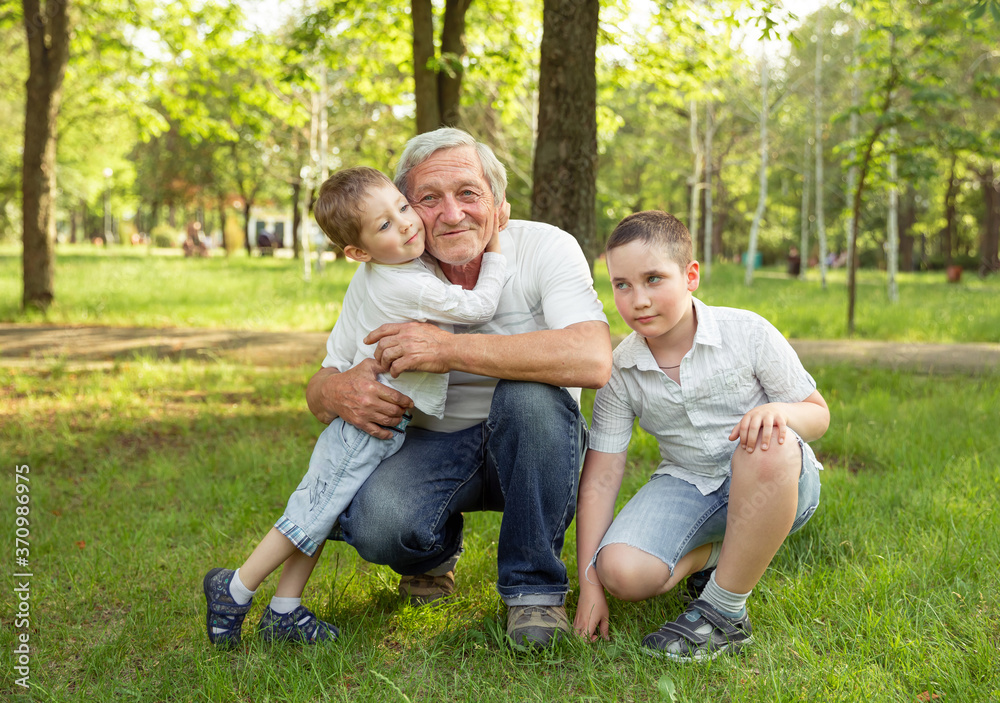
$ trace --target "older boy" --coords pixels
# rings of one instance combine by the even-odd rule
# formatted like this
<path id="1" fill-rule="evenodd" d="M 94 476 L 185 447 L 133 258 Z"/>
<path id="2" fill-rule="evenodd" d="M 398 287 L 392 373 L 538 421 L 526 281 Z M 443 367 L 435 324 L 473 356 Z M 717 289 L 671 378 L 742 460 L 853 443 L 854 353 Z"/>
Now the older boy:
<path id="1" fill-rule="evenodd" d="M 711 659 L 726 651 L 735 652 L 753 640 L 744 603 L 787 535 L 802 527 L 818 506 L 820 465 L 806 442 L 819 438 L 830 424 L 828 407 L 786 340 L 766 320 L 748 311 L 709 307 L 692 297 L 700 281 L 688 231 L 674 216 L 651 210 L 628 216 L 616 227 L 607 244 L 607 262 L 618 311 L 634 332 L 616 348 L 611 380 L 596 396 L 592 432 L 581 478 L 577 530 L 580 597 L 574 625 L 578 633 L 593 639 L 608 636 L 608 608 L 603 589 L 622 600 L 639 601 L 667 592 L 689 575 L 709 576 L 703 590 L 682 615 L 642 640 L 649 651 L 680 661 Z M 625 466 L 634 418 L 657 439 L 662 461 L 651 479 L 613 519 L 613 511 Z"/>
<path id="2" fill-rule="evenodd" d="M 257 628 L 260 638 L 313 642 L 337 638 L 337 628 L 319 620 L 301 604 L 302 590 L 336 521 L 360 487 L 382 461 L 400 449 L 410 417 L 406 414 L 391 430 L 388 439 L 378 439 L 338 419 L 323 432 L 314 449 L 307 474 L 289 500 L 285 512 L 239 570 L 212 569 L 203 580 L 208 609 L 207 626 L 210 641 L 230 647 L 240 641 L 242 622 L 260 583 L 281 564 L 285 564 L 275 596 Z M 351 258 L 363 263 L 367 294 L 361 309 L 355 363 L 371 357 L 374 347 L 362 344 L 364 333 L 387 323 L 414 320 L 447 324 L 488 322 L 494 315 L 506 275 L 506 261 L 500 252 L 498 217 L 490 221 L 488 242 L 478 283 L 472 291 L 442 282 L 419 257 L 424 253 L 425 233 L 421 219 L 388 178 L 375 169 L 360 167 L 339 171 L 321 186 L 314 213 L 325 234 Z M 444 412 L 447 381 L 446 375 L 411 371 L 392 378 L 382 374 L 379 381 L 407 395 L 418 410 L 440 418 Z"/>

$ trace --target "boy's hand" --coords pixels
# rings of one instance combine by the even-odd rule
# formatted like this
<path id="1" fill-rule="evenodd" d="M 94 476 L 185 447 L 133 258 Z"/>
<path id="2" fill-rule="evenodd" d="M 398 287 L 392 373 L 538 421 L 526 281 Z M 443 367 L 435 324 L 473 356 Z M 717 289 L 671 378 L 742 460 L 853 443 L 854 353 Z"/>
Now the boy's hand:
<path id="1" fill-rule="evenodd" d="M 501 207 L 494 212 L 494 216 L 491 220 L 489 228 L 490 238 L 484 252 L 497 253 L 501 253 L 501 248 L 500 244 L 499 233 L 502 228 L 500 224 L 501 220 Z"/>
<path id="2" fill-rule="evenodd" d="M 753 452 L 759 438 L 762 451 L 766 451 L 770 445 L 772 438 L 776 438 L 779 444 L 783 444 L 786 436 L 788 418 L 783 403 L 769 403 L 757 407 L 745 414 L 739 424 L 735 426 L 729 437 L 730 441 L 739 438 L 740 446 L 748 452 Z"/>
<path id="3" fill-rule="evenodd" d="M 506 228 L 509 220 L 511 207 L 509 201 L 508 202 L 505 197 L 499 207 L 497 208 L 499 216 L 499 229 L 502 230 Z"/>
<path id="4" fill-rule="evenodd" d="M 596 641 L 599 637 L 605 640 L 609 640 L 609 611 L 606 599 L 602 588 L 592 593 L 582 589 L 579 600 L 574 621 L 574 629 L 578 635 L 592 642 Z"/>

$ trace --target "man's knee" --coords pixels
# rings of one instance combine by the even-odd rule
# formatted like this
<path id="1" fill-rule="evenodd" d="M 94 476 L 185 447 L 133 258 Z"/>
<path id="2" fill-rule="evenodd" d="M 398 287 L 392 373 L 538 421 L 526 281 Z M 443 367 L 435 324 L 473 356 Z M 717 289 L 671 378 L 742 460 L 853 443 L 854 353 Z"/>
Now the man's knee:
<path id="1" fill-rule="evenodd" d="M 413 501 L 387 499 L 385 495 L 376 491 L 367 491 L 363 488 L 355 497 L 341 521 L 346 540 L 368 562 L 395 566 L 410 560 L 414 554 L 430 550 L 434 544 L 434 538 L 424 524 L 423 517 L 411 508 Z"/>
<path id="2" fill-rule="evenodd" d="M 543 383 L 500 380 L 496 386 L 491 407 L 489 424 L 494 428 L 506 428 L 514 430 L 518 433 L 537 437 L 539 441 L 544 441 L 546 437 L 557 442 L 563 442 L 568 438 L 579 438 L 585 425 L 575 400 L 565 389 Z"/>

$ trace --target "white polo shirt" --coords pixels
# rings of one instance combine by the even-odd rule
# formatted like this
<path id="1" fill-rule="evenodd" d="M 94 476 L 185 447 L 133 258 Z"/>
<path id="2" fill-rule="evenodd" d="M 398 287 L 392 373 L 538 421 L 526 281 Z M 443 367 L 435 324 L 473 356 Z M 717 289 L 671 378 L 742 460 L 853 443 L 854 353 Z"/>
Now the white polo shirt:
<path id="1" fill-rule="evenodd" d="M 500 234 L 502 254 L 507 261 L 507 273 L 495 314 L 489 322 L 471 325 L 454 325 L 454 332 L 460 334 L 497 334 L 510 335 L 543 330 L 562 329 L 577 323 L 591 321 L 607 322 L 584 256 L 576 240 L 566 232 L 547 224 L 512 219 Z M 414 412 L 413 425 L 437 431 L 448 432 L 464 429 L 483 421 L 488 415 L 497 379 L 455 371 L 448 373 L 448 393 L 443 417 L 439 419 L 420 412 Z M 364 275 L 359 271 L 352 280 L 344 299 L 341 313 L 329 338 L 323 366 L 345 371 L 354 366 L 359 340 L 369 332 L 360 321 L 359 312 L 368 293 Z M 448 281 L 434 263 L 433 270 L 441 280 Z M 579 389 L 568 389 L 579 402 Z"/>
<path id="2" fill-rule="evenodd" d="M 756 313 L 737 309 L 707 306 L 693 297 L 697 326 L 694 342 L 680 365 L 680 385 L 667 376 L 658 366 L 643 337 L 634 332 L 615 349 L 611 381 L 596 393 L 589 448 L 611 454 L 627 450 L 636 417 L 641 428 L 656 438 L 662 459 L 655 473 L 672 475 L 694 484 L 705 496 L 720 487 L 728 475 L 731 456 L 739 441 L 727 438 L 748 410 L 769 402 L 801 402 L 816 390 L 815 381 L 804 368 L 790 344 L 773 325 Z"/>

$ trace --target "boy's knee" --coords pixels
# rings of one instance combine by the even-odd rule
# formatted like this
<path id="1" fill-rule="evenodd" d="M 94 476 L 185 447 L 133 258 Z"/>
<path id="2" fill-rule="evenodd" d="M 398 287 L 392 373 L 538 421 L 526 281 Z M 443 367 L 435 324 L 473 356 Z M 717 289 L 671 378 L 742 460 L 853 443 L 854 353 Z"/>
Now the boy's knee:
<path id="1" fill-rule="evenodd" d="M 612 544 L 602 548 L 597 561 L 597 572 L 602 584 L 613 597 L 626 601 L 641 601 L 657 595 L 670 577 L 669 567 L 657 558 L 636 548 L 620 544 Z"/>
<path id="2" fill-rule="evenodd" d="M 751 453 L 739 448 L 733 453 L 732 464 L 734 476 L 739 472 L 745 476 L 753 477 L 756 482 L 761 483 L 785 484 L 797 480 L 800 472 L 802 463 L 800 446 L 795 437 L 790 434 L 782 444 L 774 440 L 766 451 L 759 446 Z"/>

